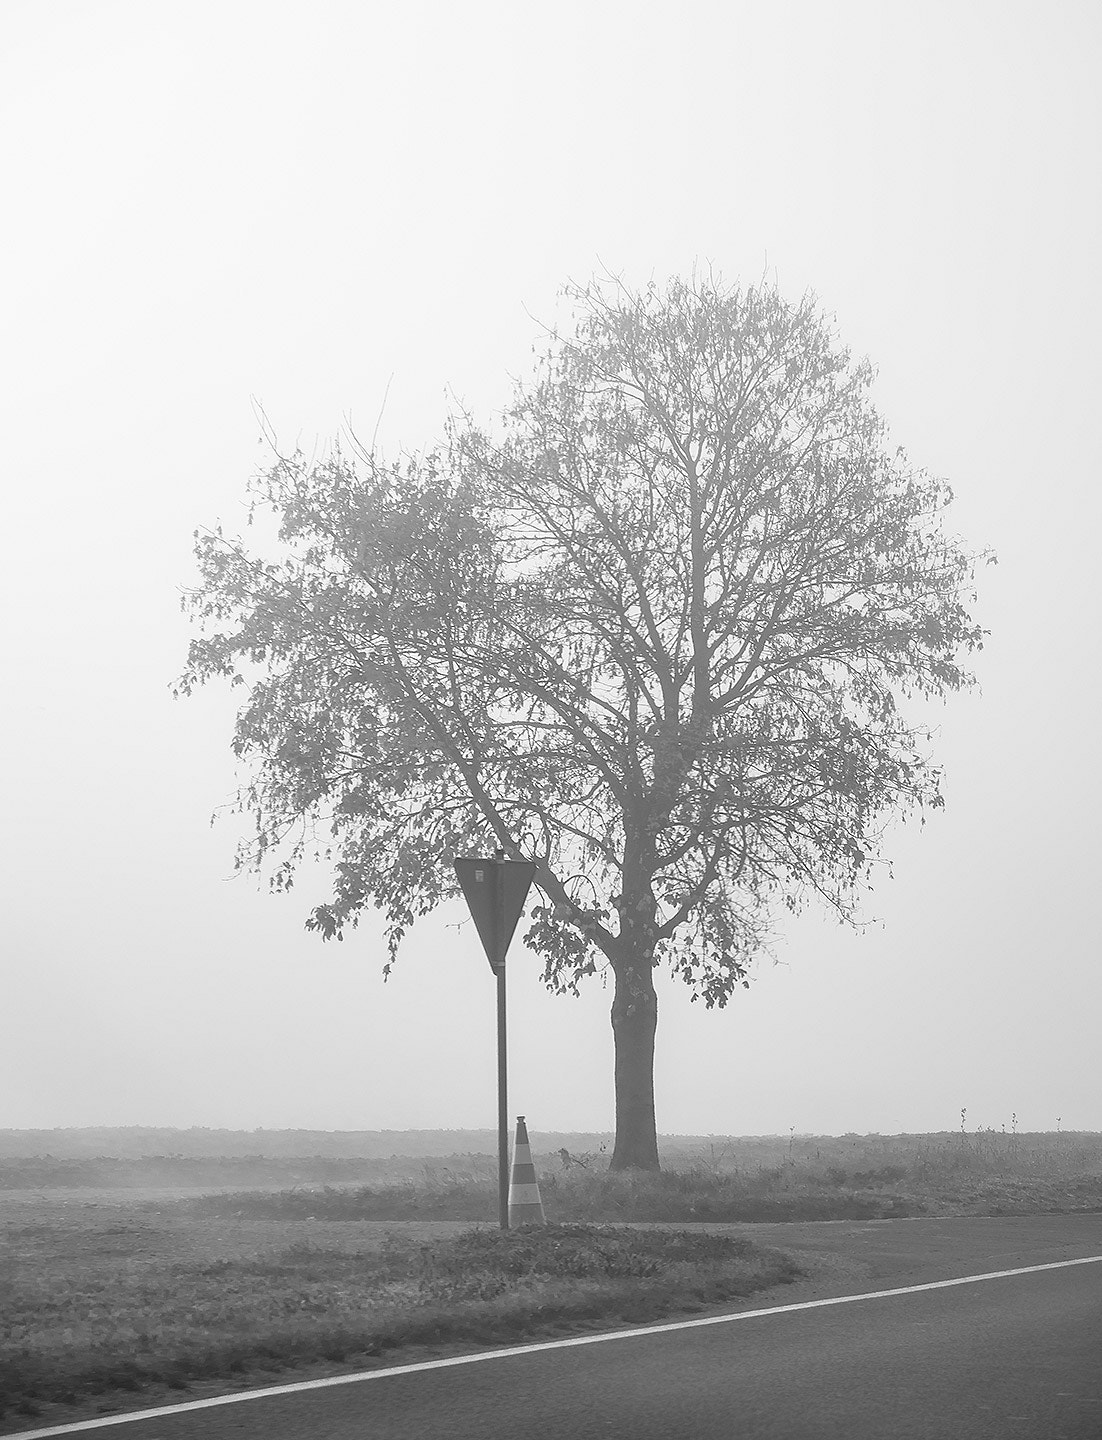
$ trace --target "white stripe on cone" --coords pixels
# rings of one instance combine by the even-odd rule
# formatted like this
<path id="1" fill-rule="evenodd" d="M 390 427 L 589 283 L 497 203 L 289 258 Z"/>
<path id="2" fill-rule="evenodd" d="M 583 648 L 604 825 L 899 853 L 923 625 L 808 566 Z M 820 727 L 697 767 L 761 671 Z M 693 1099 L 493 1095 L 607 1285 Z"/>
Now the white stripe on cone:
<path id="1" fill-rule="evenodd" d="M 509 1200 L 510 1207 L 519 1204 L 540 1206 L 542 1209 L 542 1202 L 538 1183 L 518 1184 L 514 1183 L 510 1185 Z"/>

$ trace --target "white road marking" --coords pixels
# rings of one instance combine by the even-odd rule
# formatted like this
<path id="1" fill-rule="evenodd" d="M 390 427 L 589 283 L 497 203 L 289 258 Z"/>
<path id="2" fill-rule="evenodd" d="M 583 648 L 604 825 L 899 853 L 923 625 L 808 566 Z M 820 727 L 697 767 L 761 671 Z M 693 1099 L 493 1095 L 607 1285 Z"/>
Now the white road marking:
<path id="1" fill-rule="evenodd" d="M 17 1432 L 4 1436 L 1 1440 L 39 1440 L 216 1407 L 411 1374 L 555 1350 L 739 1322 L 757 1318 L 869 1300 L 893 1297 L 1102 1262 L 1102 1254 L 895 1288 L 808 1301 L 536 1343 L 313 1380 L 268 1387 L 45 1428 Z"/>

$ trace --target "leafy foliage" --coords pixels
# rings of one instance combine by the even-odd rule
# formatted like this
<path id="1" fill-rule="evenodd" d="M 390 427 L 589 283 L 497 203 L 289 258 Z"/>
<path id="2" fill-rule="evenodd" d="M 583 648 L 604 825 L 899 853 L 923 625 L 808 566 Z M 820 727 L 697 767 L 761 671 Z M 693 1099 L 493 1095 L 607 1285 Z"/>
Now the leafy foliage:
<path id="1" fill-rule="evenodd" d="M 334 895 L 306 923 L 331 939 L 376 907 L 386 913 L 392 957 L 409 924 L 454 892 L 450 858 L 491 844 L 537 861 L 538 903 L 524 941 L 543 958 L 547 985 L 571 991 L 605 959 L 619 975 L 665 959 L 707 1005 L 724 1005 L 765 942 L 775 901 L 795 907 L 813 892 L 849 919 L 891 814 L 941 803 L 938 770 L 926 759 L 927 733 L 904 717 L 901 700 L 946 694 L 971 683 L 961 659 L 982 643 L 968 610 L 974 562 L 941 528 L 951 491 L 892 450 L 870 398 L 871 368 L 853 361 L 811 299 L 791 306 L 771 287 L 730 288 L 713 279 L 632 293 L 617 283 L 570 289 L 577 323 L 570 336 L 551 335 L 535 376 L 492 430 L 459 416 L 437 451 L 392 464 L 367 451 L 283 457 L 253 480 L 252 505 L 279 518 L 279 557 L 265 561 L 219 531 L 196 537 L 201 580 L 184 604 L 206 632 L 192 643 L 182 692 L 219 675 L 249 685 L 233 748 L 251 772 L 237 802 L 256 827 L 238 862 L 268 872 L 276 889 L 287 888 L 307 854 L 334 861 Z"/>

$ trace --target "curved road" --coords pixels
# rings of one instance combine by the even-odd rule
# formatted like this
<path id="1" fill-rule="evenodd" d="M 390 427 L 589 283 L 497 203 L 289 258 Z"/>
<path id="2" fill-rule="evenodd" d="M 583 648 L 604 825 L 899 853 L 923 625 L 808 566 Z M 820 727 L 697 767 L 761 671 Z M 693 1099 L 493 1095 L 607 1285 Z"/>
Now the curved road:
<path id="1" fill-rule="evenodd" d="M 173 1412 L 22 1432 L 26 1435 L 88 1434 L 98 1440 L 306 1440 L 564 1440 L 594 1436 L 625 1440 L 723 1436 L 723 1440 L 826 1440 L 1102 1440 L 1102 1215 L 746 1227 L 756 1239 L 801 1253 L 814 1278 L 755 1298 L 739 1309 L 683 1322 L 381 1370 L 335 1384 L 298 1386 L 228 1404 L 216 1400 Z"/>

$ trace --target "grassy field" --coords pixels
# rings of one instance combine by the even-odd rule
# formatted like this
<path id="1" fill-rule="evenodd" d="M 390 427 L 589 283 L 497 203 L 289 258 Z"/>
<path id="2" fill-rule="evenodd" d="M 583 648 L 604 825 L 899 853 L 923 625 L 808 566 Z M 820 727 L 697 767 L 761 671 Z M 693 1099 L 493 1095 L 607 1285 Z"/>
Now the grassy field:
<path id="1" fill-rule="evenodd" d="M 925 1214 L 990 1214 L 1102 1208 L 1102 1134 L 1078 1132 L 1021 1134 L 993 1129 L 932 1135 L 714 1138 L 662 1137 L 663 1173 L 657 1177 L 607 1174 L 607 1136 L 532 1136 L 548 1215 L 561 1221 L 754 1220 L 885 1217 Z M 282 1132 L 89 1132 L 36 1132 L 23 1143 L 51 1149 L 19 1154 L 17 1132 L 0 1132 L 0 1192 L 63 1189 L 188 1189 L 205 1192 L 258 1190 L 277 1193 L 280 1198 L 260 1203 L 291 1218 L 304 1218 L 321 1206 L 336 1218 L 492 1220 L 496 1213 L 496 1160 L 488 1144 L 485 1152 L 385 1154 L 386 1131 L 329 1136 L 319 1132 L 293 1132 L 297 1143 L 319 1149 L 288 1156 Z M 465 1142 L 491 1141 L 490 1132 L 455 1132 Z M 146 1140 L 164 1145 L 167 1153 L 139 1151 Z M 392 1141 L 413 1147 L 410 1134 L 395 1131 Z M 358 1141 L 371 1153 L 357 1157 L 346 1152 Z M 251 1144 L 267 1145 L 273 1154 L 249 1153 Z M 355 1202 L 340 1197 L 355 1187 L 362 1192 Z M 210 1153 L 219 1142 L 228 1146 L 224 1155 Z M 449 1132 L 426 1132 L 444 1141 Z M 89 1154 L 90 1142 L 106 1148 Z"/>
<path id="2" fill-rule="evenodd" d="M 90 1414 L 156 1403 L 204 1382 L 222 1389 L 267 1382 L 295 1367 L 363 1368 L 388 1352 L 413 1346 L 499 1343 L 583 1326 L 628 1323 L 723 1302 L 789 1281 L 800 1273 L 788 1257 L 731 1236 L 610 1226 L 559 1226 L 509 1232 L 442 1221 L 388 1225 L 348 1219 L 308 1221 L 247 1213 L 221 1217 L 165 1194 L 83 1200 L 23 1192 L 0 1201 L 3 1236 L 3 1345 L 0 1349 L 0 1431 L 55 1418 L 55 1406 L 82 1407 Z"/>
<path id="3" fill-rule="evenodd" d="M 272 1381 L 277 1374 L 330 1372 L 412 1347 L 495 1343 L 580 1325 L 630 1322 L 719 1303 L 792 1280 L 798 1271 L 784 1255 L 756 1248 L 746 1237 L 625 1227 L 789 1220 L 1102 1211 L 1102 1135 L 983 1132 L 927 1136 L 768 1137 L 666 1144 L 661 1174 L 610 1174 L 598 1141 L 535 1151 L 549 1228 L 503 1236 L 496 1229 L 496 1162 L 489 1154 L 350 1156 L 12 1154 L 0 1162 L 0 1432 L 59 1417 L 153 1404 L 205 1386 L 218 1390 Z"/>

